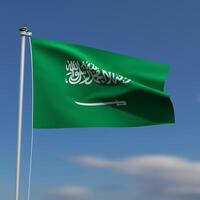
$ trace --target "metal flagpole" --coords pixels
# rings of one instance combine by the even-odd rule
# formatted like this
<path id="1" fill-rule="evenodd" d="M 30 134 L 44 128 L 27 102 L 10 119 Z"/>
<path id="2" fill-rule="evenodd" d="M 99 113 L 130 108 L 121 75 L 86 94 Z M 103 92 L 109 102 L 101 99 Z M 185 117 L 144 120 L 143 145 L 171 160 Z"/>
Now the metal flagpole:
<path id="1" fill-rule="evenodd" d="M 20 169 L 21 151 L 21 145 L 22 127 L 22 120 L 23 102 L 23 95 L 24 77 L 24 73 L 25 55 L 25 44 L 26 36 L 31 36 L 31 32 L 28 32 L 28 28 L 27 27 L 23 27 L 18 30 L 20 30 L 21 40 L 21 50 L 20 69 L 20 78 L 19 89 L 19 93 L 18 112 L 18 129 L 17 142 L 17 146 L 16 171 L 16 181 L 15 196 L 15 200 L 19 200 L 19 193 L 20 187 L 19 189 L 20 181 Z"/>

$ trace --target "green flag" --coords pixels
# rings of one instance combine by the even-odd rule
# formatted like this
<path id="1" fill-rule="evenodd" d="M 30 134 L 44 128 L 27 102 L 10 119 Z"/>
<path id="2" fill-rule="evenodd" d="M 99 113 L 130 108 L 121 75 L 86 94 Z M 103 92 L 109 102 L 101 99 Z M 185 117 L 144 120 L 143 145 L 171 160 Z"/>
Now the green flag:
<path id="1" fill-rule="evenodd" d="M 34 128 L 54 128 L 77 127 L 127 127 L 153 125 L 174 122 L 174 113 L 172 104 L 168 95 L 164 91 L 164 85 L 168 71 L 168 65 L 164 64 L 160 64 L 132 57 L 84 46 L 54 41 L 31 38 L 32 47 L 33 69 L 33 124 Z"/>

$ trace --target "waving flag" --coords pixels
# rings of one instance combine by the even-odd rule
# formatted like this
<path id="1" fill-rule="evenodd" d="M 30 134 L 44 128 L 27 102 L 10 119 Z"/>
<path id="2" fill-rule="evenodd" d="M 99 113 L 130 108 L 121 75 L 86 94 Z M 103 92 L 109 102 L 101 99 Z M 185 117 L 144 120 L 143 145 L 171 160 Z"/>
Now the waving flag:
<path id="1" fill-rule="evenodd" d="M 55 128 L 78 127 L 127 127 L 153 125 L 174 122 L 174 114 L 173 107 L 168 94 L 164 93 L 164 85 L 168 71 L 168 65 L 164 64 L 160 64 L 132 57 L 106 51 L 78 45 L 40 39 L 31 38 L 33 62 L 33 123 L 34 128 Z"/>

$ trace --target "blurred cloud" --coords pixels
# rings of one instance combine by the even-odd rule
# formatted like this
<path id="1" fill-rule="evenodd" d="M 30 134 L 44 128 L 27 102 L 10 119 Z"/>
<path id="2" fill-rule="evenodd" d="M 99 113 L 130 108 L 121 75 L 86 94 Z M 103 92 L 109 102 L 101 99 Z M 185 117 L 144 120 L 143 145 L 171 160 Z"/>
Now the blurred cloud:
<path id="1" fill-rule="evenodd" d="M 184 199 L 189 200 L 200 199 L 200 162 L 194 162 L 184 159 L 176 157 L 166 156 L 149 156 L 131 157 L 124 159 L 118 160 L 114 160 L 106 159 L 101 157 L 93 156 L 84 155 L 78 156 L 72 158 L 73 162 L 76 162 L 77 164 L 95 168 L 105 169 L 109 169 L 114 171 L 128 174 L 137 178 L 137 184 L 139 189 L 143 194 L 147 195 L 148 199 L 166 199 L 170 198 L 175 199 Z M 140 199 L 146 199 L 144 197 Z"/>
<path id="2" fill-rule="evenodd" d="M 79 200 L 86 199 L 90 196 L 91 192 L 87 187 L 79 186 L 61 186 L 63 187 L 59 187 L 50 192 L 50 195 L 54 197 L 53 200 L 54 198 L 57 199 L 68 199 Z"/>
<path id="3" fill-rule="evenodd" d="M 200 94 L 198 95 L 197 96 L 197 102 L 200 103 Z"/>

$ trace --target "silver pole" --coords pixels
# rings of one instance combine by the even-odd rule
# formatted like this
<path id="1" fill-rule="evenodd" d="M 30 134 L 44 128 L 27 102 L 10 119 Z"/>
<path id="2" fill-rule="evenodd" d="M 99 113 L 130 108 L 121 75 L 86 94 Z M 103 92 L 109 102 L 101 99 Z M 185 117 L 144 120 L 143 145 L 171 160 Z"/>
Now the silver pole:
<path id="1" fill-rule="evenodd" d="M 20 169 L 21 151 L 21 146 L 22 128 L 22 121 L 23 103 L 23 96 L 24 78 L 24 73 L 25 55 L 25 44 L 26 36 L 30 36 L 30 32 L 29 34 L 28 29 L 29 28 L 23 27 L 21 29 L 20 27 L 21 43 L 21 50 L 20 69 L 20 76 L 19 89 L 19 93 L 18 112 L 18 128 L 17 143 L 16 168 L 16 181 L 15 200 L 19 200 L 20 180 Z"/>

